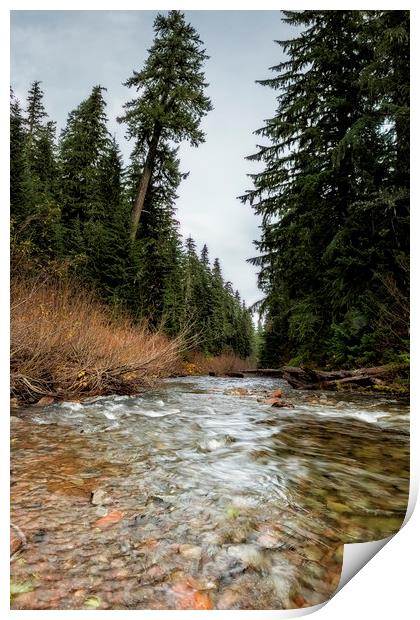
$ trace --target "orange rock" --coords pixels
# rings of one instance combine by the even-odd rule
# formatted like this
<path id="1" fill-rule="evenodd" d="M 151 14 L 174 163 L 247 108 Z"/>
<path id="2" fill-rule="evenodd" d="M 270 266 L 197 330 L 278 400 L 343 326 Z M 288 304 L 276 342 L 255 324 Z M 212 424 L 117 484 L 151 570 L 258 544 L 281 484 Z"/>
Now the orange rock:
<path id="1" fill-rule="evenodd" d="M 113 524 L 118 522 L 124 517 L 124 513 L 119 511 L 113 511 L 104 516 L 97 520 L 94 524 L 97 527 L 107 527 Z"/>
<path id="2" fill-rule="evenodd" d="M 213 605 L 210 596 L 205 592 L 198 591 L 193 589 L 186 583 L 176 583 L 173 589 L 176 599 L 175 606 L 177 610 L 206 610 L 213 609 Z"/>
<path id="3" fill-rule="evenodd" d="M 159 544 L 159 541 L 155 539 L 148 539 L 144 541 L 144 544 L 147 548 L 152 549 L 156 548 Z"/>
<path id="4" fill-rule="evenodd" d="M 10 555 L 13 555 L 22 545 L 22 541 L 20 537 L 16 535 L 16 534 L 12 528 L 10 528 Z"/>
<path id="5" fill-rule="evenodd" d="M 282 390 L 280 389 L 276 389 L 271 393 L 271 397 L 277 399 L 282 397 Z"/>
<path id="6" fill-rule="evenodd" d="M 274 401 L 272 404 L 273 407 L 292 407 L 294 406 L 290 403 L 278 399 L 274 399 Z"/>
<path id="7" fill-rule="evenodd" d="M 200 610 L 208 610 L 213 609 L 213 605 L 209 594 L 205 592 L 200 592 L 198 591 L 194 593 L 194 605 L 193 609 Z"/>
<path id="8" fill-rule="evenodd" d="M 298 608 L 300 608 L 308 606 L 309 604 L 306 600 L 305 598 L 300 595 L 298 595 L 294 597 L 293 602 Z"/>
<path id="9" fill-rule="evenodd" d="M 269 398 L 267 399 L 266 399 L 262 402 L 265 404 L 273 406 L 276 404 L 274 403 L 281 402 L 276 398 Z"/>

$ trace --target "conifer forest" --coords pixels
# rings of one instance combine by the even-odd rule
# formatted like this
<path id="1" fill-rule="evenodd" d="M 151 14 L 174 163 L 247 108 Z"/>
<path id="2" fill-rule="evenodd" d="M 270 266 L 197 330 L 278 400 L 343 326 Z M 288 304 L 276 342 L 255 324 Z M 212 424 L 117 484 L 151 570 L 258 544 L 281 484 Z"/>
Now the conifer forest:
<path id="1" fill-rule="evenodd" d="M 10 601 L 12 609 L 241 610 L 314 608 L 332 597 L 341 583 L 344 544 L 372 542 L 383 544 L 407 521 L 410 476 L 409 427 L 409 370 L 410 12 L 406 10 L 193 11 L 53 11 L 12 11 L 10 121 L 11 424 Z M 418 602 L 405 591 L 388 591 L 384 602 Z M 200 180 L 190 194 L 183 192 L 197 172 Z M 270 52 L 275 63 L 260 63 Z M 247 287 L 248 270 L 256 277 Z M 355 572 L 364 565 L 357 557 Z"/>

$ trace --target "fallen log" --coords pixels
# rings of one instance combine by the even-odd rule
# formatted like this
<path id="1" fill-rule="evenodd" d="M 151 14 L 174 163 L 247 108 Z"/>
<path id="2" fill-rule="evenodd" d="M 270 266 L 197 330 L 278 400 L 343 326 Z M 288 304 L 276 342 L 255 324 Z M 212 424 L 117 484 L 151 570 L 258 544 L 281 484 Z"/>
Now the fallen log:
<path id="1" fill-rule="evenodd" d="M 279 368 L 273 369 L 263 369 L 260 368 L 256 369 L 248 369 L 240 371 L 244 374 L 252 374 L 260 376 L 265 376 L 282 378 L 283 376 L 283 370 Z"/>
<path id="2" fill-rule="evenodd" d="M 294 389 L 306 389 L 310 390 L 325 389 L 335 390 L 345 386 L 366 387 L 370 387 L 376 385 L 383 385 L 394 378 L 395 371 L 389 367 L 385 366 L 380 367 L 364 368 L 353 370 L 341 370 L 323 371 L 305 367 L 298 368 L 294 367 L 282 367 L 283 374 L 282 376 Z"/>
<path id="3" fill-rule="evenodd" d="M 319 370 L 307 367 L 297 367 L 285 366 L 277 369 L 259 369 L 243 370 L 242 373 L 281 378 L 288 382 L 293 388 L 298 389 L 317 390 L 321 389 L 336 390 L 346 386 L 363 387 L 371 387 L 375 385 L 384 385 L 394 380 L 396 373 L 395 369 L 388 366 L 383 366 L 353 370 L 333 370 L 329 371 Z"/>

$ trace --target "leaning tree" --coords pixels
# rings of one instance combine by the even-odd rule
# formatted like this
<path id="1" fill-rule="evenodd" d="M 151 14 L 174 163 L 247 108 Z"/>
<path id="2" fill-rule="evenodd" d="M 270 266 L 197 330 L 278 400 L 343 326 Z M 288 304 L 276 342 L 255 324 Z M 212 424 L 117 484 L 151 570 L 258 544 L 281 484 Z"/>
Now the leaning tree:
<path id="1" fill-rule="evenodd" d="M 134 71 L 132 76 L 124 84 L 129 87 L 135 87 L 139 95 L 124 105 L 125 113 L 118 121 L 127 123 L 127 137 L 136 139 L 136 144 L 142 143 L 147 150 L 147 156 L 141 170 L 136 197 L 132 208 L 131 219 L 131 239 L 135 239 L 160 143 L 166 141 L 177 143 L 187 139 L 192 146 L 197 146 L 204 141 L 205 134 L 200 128 L 200 123 L 203 116 L 212 109 L 211 100 L 204 94 L 207 85 L 202 69 L 204 61 L 208 58 L 198 34 L 194 28 L 185 21 L 185 17 L 180 11 L 171 11 L 166 15 L 159 14 L 154 21 L 155 38 L 146 61 L 141 71 Z"/>

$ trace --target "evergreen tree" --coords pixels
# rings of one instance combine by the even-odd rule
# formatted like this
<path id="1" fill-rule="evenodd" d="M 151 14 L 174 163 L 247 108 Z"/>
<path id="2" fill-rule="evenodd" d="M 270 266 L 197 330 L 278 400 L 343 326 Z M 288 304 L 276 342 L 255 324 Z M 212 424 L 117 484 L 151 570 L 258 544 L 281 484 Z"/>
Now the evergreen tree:
<path id="1" fill-rule="evenodd" d="M 200 128 L 200 120 L 211 108 L 210 99 L 203 94 L 206 86 L 202 65 L 207 58 L 198 35 L 194 28 L 185 22 L 184 15 L 178 11 L 170 11 L 167 16 L 160 14 L 156 17 L 154 25 L 155 38 L 144 67 L 140 72 L 134 71 L 132 76 L 125 82 L 126 86 L 142 90 L 140 96 L 128 102 L 124 106 L 126 114 L 117 120 L 127 123 L 127 137 L 136 139 L 147 153 L 141 172 L 136 198 L 133 205 L 131 219 L 131 238 L 135 239 L 141 215 L 145 202 L 160 143 L 168 141 L 179 142 L 187 139 L 192 146 L 197 146 L 204 141 L 204 134 Z"/>
<path id="2" fill-rule="evenodd" d="M 89 260 L 89 274 L 98 288 L 101 295 L 115 306 L 128 306 L 134 273 L 132 262 L 131 244 L 129 243 L 128 228 L 129 215 L 123 192 L 123 169 L 121 153 L 115 139 L 111 139 L 105 145 L 98 163 L 97 176 L 97 203 L 101 208 L 96 210 L 84 224 L 84 234 Z"/>
<path id="3" fill-rule="evenodd" d="M 82 225 L 90 218 L 101 214 L 102 209 L 100 197 L 99 180 L 100 165 L 104 153 L 108 147 L 110 138 L 107 127 L 107 119 L 105 111 L 106 104 L 102 94 L 105 89 L 100 86 L 95 86 L 92 90 L 91 95 L 74 110 L 69 115 L 66 127 L 62 132 L 59 147 L 61 175 L 61 197 L 63 222 L 76 232 L 76 236 L 80 238 Z"/>
<path id="4" fill-rule="evenodd" d="M 175 217 L 175 202 L 179 183 L 187 175 L 179 170 L 178 150 L 162 142 L 159 147 L 142 219 L 132 251 L 135 258 L 137 269 L 136 279 L 137 283 L 137 306 L 141 314 L 148 317 L 152 324 L 157 325 L 163 322 L 171 335 L 181 327 L 181 245 Z M 138 142 L 132 154 L 132 161 L 129 172 L 130 194 L 130 207 L 135 199 L 138 181 L 138 170 L 147 156 L 142 144 Z"/>
<path id="5" fill-rule="evenodd" d="M 65 234 L 64 245 L 64 255 L 71 259 L 73 267 L 80 276 L 98 288 L 101 295 L 116 305 L 128 305 L 134 272 L 128 234 L 128 213 L 123 198 L 122 162 L 118 146 L 109 133 L 107 127 L 106 105 L 103 95 L 104 88 L 99 85 L 93 88 L 89 97 L 70 113 L 66 127 L 62 133 L 59 146 L 60 186 L 60 203 Z"/>
<path id="6" fill-rule="evenodd" d="M 11 220 L 16 224 L 20 224 L 27 215 L 27 204 L 25 192 L 26 169 L 25 150 L 25 138 L 24 119 L 19 102 L 15 97 L 11 89 L 10 112 L 10 188 Z"/>
<path id="7" fill-rule="evenodd" d="M 398 122 L 389 122 L 391 110 L 397 111 L 401 127 L 407 127 L 406 100 L 395 107 L 389 105 L 389 97 L 395 97 L 386 81 L 395 72 L 400 80 L 399 95 L 407 92 L 408 84 L 396 57 L 407 58 L 407 32 L 408 12 L 400 12 L 400 17 L 388 16 L 382 11 L 286 11 L 284 22 L 301 28 L 301 33 L 293 39 L 279 43 L 288 54 L 287 60 L 272 68 L 276 76 L 260 83 L 279 91 L 277 113 L 256 134 L 270 141 L 249 159 L 264 162 L 265 170 L 253 176 L 255 187 L 241 199 L 250 202 L 263 219 L 263 235 L 257 246 L 261 255 L 251 261 L 260 267 L 259 283 L 266 296 L 261 308 L 267 317 L 262 355 L 267 363 L 278 364 L 289 359 L 351 364 L 373 361 L 385 355 L 378 346 L 381 336 L 377 329 L 377 302 L 383 299 L 381 280 L 387 272 L 395 273 L 395 262 L 406 255 L 407 223 L 407 202 L 396 209 L 396 195 L 389 194 L 395 159 L 391 156 Z M 391 32 L 384 31 L 384 24 L 391 23 Z"/>
<path id="8" fill-rule="evenodd" d="M 27 133 L 30 139 L 35 135 L 39 127 L 43 126 L 43 119 L 48 116 L 44 107 L 43 100 L 44 94 L 40 87 L 41 81 L 34 81 L 28 93 L 27 100 L 26 119 Z"/>
<path id="9" fill-rule="evenodd" d="M 14 228 L 15 242 L 23 249 L 23 244 L 39 260 L 47 260 L 56 255 L 61 241 L 60 212 L 56 202 L 56 187 L 57 179 L 55 141 L 55 124 L 47 120 L 47 116 L 43 103 L 43 93 L 40 87 L 40 81 L 35 81 L 28 92 L 26 116 L 22 115 L 18 102 L 13 97 L 11 111 L 11 217 Z"/>
<path id="10" fill-rule="evenodd" d="M 208 248 L 206 244 L 204 244 L 200 255 L 201 262 L 205 268 L 209 268 L 209 259 Z"/>

